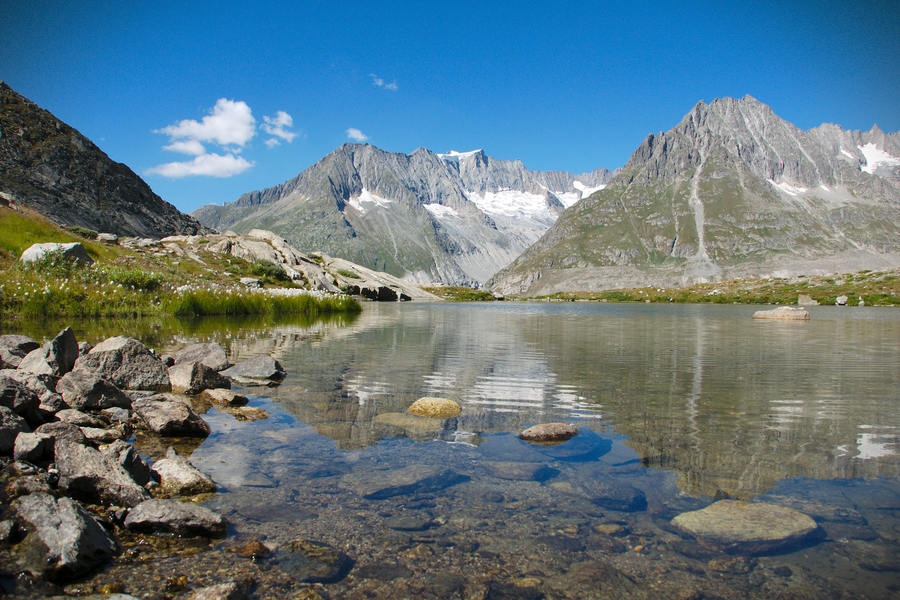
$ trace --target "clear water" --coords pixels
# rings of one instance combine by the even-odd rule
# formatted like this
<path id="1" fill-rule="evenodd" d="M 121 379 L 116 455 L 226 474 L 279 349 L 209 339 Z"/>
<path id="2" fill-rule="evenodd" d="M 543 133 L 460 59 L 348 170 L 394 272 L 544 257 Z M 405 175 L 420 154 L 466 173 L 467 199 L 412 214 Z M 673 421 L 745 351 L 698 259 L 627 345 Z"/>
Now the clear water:
<path id="1" fill-rule="evenodd" d="M 278 358 L 289 375 L 275 388 L 242 388 L 269 417 L 247 422 L 213 408 L 205 414 L 215 433 L 193 450 L 190 460 L 220 483 L 222 490 L 206 503 L 227 516 L 232 528 L 224 543 L 165 563 L 197 584 L 239 574 L 256 580 L 258 597 L 290 597 L 306 588 L 292 568 L 274 558 L 251 561 L 232 552 L 235 546 L 252 539 L 275 546 L 300 538 L 328 544 L 348 554 L 354 565 L 340 580 L 313 586 L 322 597 L 559 598 L 889 598 L 900 592 L 900 310 L 814 307 L 810 322 L 759 322 L 750 318 L 756 307 L 499 303 L 495 304 L 369 304 L 355 323 L 231 331 L 222 337 L 235 361 L 263 352 Z M 762 500 L 795 508 L 815 518 L 821 529 L 804 544 L 761 556 L 728 555 L 708 550 L 669 524 L 676 514 L 705 507 L 717 498 Z M 534 446 L 515 436 L 527 425 L 558 420 L 577 422 L 581 433 L 558 446 Z M 429 420 L 405 415 L 406 407 L 425 394 L 457 399 L 463 412 L 456 420 Z M 98 580 L 129 574 L 132 589 L 161 568 L 158 560 L 113 567 Z"/>

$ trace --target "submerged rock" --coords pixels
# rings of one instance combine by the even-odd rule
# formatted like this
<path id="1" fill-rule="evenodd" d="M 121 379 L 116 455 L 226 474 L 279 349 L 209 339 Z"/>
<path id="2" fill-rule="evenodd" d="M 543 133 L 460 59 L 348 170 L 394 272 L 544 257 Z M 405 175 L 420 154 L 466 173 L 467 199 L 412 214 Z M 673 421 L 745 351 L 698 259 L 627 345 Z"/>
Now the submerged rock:
<path id="1" fill-rule="evenodd" d="M 204 400 L 216 405 L 223 406 L 229 406 L 233 407 L 246 405 L 250 400 L 245 396 L 237 393 L 229 389 L 219 388 L 207 389 L 200 393 L 200 399 Z"/>
<path id="2" fill-rule="evenodd" d="M 776 320 L 810 320 L 810 313 L 806 310 L 798 307 L 782 306 L 774 309 L 754 312 L 753 319 Z"/>
<path id="3" fill-rule="evenodd" d="M 278 361 L 268 356 L 262 355 L 241 362 L 229 368 L 222 371 L 221 374 L 232 378 L 240 382 L 264 384 L 275 383 L 279 382 L 285 378 L 285 371 Z"/>
<path id="4" fill-rule="evenodd" d="M 104 340 L 76 361 L 76 369 L 83 369 L 94 373 L 121 389 L 132 389 L 165 392 L 171 388 L 166 367 L 146 346 L 136 339 L 118 336 Z"/>
<path id="5" fill-rule="evenodd" d="M 721 500 L 703 509 L 680 514 L 671 521 L 676 527 L 696 537 L 701 544 L 714 549 L 733 553 L 750 554 L 766 553 L 799 542 L 807 537 L 819 527 L 811 517 L 792 509 L 768 503 L 753 503 L 730 500 Z"/>
<path id="6" fill-rule="evenodd" d="M 192 495 L 207 492 L 216 492 L 217 486 L 211 478 L 197 469 L 184 458 L 179 456 L 171 446 L 167 451 L 166 457 L 154 463 L 151 470 L 159 476 L 162 489 L 167 493 L 175 495 Z"/>
<path id="7" fill-rule="evenodd" d="M 229 582 L 201 588 L 197 590 L 191 595 L 189 600 L 248 600 L 250 597 L 247 592 L 247 585 L 236 582 Z"/>
<path id="8" fill-rule="evenodd" d="M 172 394 L 159 394 L 134 400 L 132 407 L 135 414 L 153 431 L 161 435 L 172 436 L 186 436 L 205 437 L 211 432 L 208 424 L 185 403 Z"/>
<path id="9" fill-rule="evenodd" d="M 572 424 L 555 422 L 535 425 L 524 430 L 519 434 L 519 438 L 531 442 L 560 442 L 570 439 L 578 433 L 578 428 Z"/>
<path id="10" fill-rule="evenodd" d="M 173 358 L 176 364 L 185 363 L 199 362 L 207 366 L 216 371 L 220 371 L 230 366 L 224 348 L 218 343 L 213 342 L 209 343 L 199 343 L 190 345 L 174 353 Z"/>
<path id="11" fill-rule="evenodd" d="M 210 509 L 190 503 L 186 503 L 168 499 L 153 499 L 144 501 L 130 510 L 124 522 L 125 526 L 132 531 L 156 533 L 165 532 L 179 535 L 217 537 L 224 536 L 226 527 L 224 518 Z"/>
<path id="12" fill-rule="evenodd" d="M 415 401 L 408 409 L 409 413 L 419 416 L 433 418 L 450 418 L 458 416 L 461 412 L 461 406 L 456 402 L 449 399 L 437 397 L 422 397 Z"/>
<path id="13" fill-rule="evenodd" d="M 115 544 L 100 524 L 82 507 L 70 498 L 56 499 L 48 493 L 35 493 L 17 499 L 12 506 L 18 521 L 30 532 L 21 544 L 22 550 L 19 554 L 29 566 L 43 572 L 51 578 L 67 578 L 81 575 L 106 562 L 115 552 Z"/>
<path id="14" fill-rule="evenodd" d="M 278 549 L 275 554 L 274 561 L 288 574 L 299 581 L 307 583 L 332 583 L 340 580 L 347 574 L 353 565 L 353 561 L 345 554 L 325 544 L 304 540 L 295 540 Z"/>
<path id="15" fill-rule="evenodd" d="M 451 470 L 423 465 L 413 465 L 405 468 L 382 471 L 374 471 L 356 472 L 346 475 L 342 480 L 343 484 L 352 489 L 367 499 L 383 499 L 401 495 L 416 493 L 432 493 L 469 480 L 468 476 L 462 475 Z"/>

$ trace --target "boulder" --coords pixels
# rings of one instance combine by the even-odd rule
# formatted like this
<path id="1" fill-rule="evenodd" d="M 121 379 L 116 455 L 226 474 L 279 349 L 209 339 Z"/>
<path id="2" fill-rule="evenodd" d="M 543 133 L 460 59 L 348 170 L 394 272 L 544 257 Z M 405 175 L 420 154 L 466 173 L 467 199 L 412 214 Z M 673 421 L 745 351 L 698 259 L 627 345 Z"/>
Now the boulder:
<path id="1" fill-rule="evenodd" d="M 15 441 L 20 434 L 30 432 L 31 429 L 25 420 L 11 409 L 5 406 L 0 406 L 0 455 L 8 455 L 14 452 Z"/>
<path id="2" fill-rule="evenodd" d="M 197 590 L 190 596 L 189 600 L 249 600 L 250 597 L 247 592 L 247 585 L 236 582 L 229 582 L 201 588 Z"/>
<path id="3" fill-rule="evenodd" d="M 5 375 L 17 380 L 37 395 L 39 400 L 39 404 L 38 409 L 42 412 L 52 414 L 67 407 L 64 403 L 60 394 L 56 393 L 56 385 L 60 378 L 47 374 L 37 374 L 18 371 L 18 370 L 7 369 L 0 371 L 0 375 Z"/>
<path id="4" fill-rule="evenodd" d="M 56 413 L 56 418 L 60 421 L 69 423 L 81 427 L 106 427 L 106 422 L 96 417 L 75 409 L 65 409 Z"/>
<path id="5" fill-rule="evenodd" d="M 127 435 L 125 428 L 121 427 L 104 428 L 98 427 L 79 427 L 88 440 L 96 444 L 107 444 L 123 438 Z"/>
<path id="6" fill-rule="evenodd" d="M 56 337 L 39 348 L 32 351 L 22 359 L 17 368 L 20 372 L 51 375 L 59 377 L 72 370 L 78 356 L 78 343 L 70 326 L 58 333 Z"/>
<path id="7" fill-rule="evenodd" d="M 118 244 L 118 237 L 115 233 L 101 232 L 97 234 L 96 239 L 98 241 L 110 244 Z"/>
<path id="8" fill-rule="evenodd" d="M 169 378 L 173 392 L 193 395 L 210 388 L 230 388 L 231 382 L 227 376 L 222 375 L 212 368 L 200 362 L 182 362 L 176 364 L 168 369 Z"/>
<path id="9" fill-rule="evenodd" d="M 13 455 L 15 459 L 37 464 L 51 461 L 53 457 L 54 438 L 48 434 L 22 432 L 16 438 L 14 444 Z"/>
<path id="10" fill-rule="evenodd" d="M 81 410 L 95 410 L 113 407 L 129 408 L 131 404 L 130 398 L 114 385 L 94 372 L 79 368 L 64 375 L 57 384 L 56 389 L 61 395 L 64 402 L 71 408 Z"/>
<path id="11" fill-rule="evenodd" d="M 718 551 L 743 554 L 757 554 L 769 552 L 802 541 L 813 533 L 817 528 L 816 522 L 808 516 L 790 508 L 768 503 L 754 503 L 731 500 L 721 500 L 703 509 L 680 514 L 671 521 L 673 525 L 697 538 L 700 544 Z"/>
<path id="12" fill-rule="evenodd" d="M 131 476 L 135 482 L 142 486 L 146 486 L 151 479 L 151 468 L 147 463 L 134 449 L 132 445 L 120 439 L 113 442 L 100 448 L 102 454 L 121 465 Z"/>
<path id="13" fill-rule="evenodd" d="M 78 342 L 78 347 L 79 357 L 83 356 L 89 352 L 93 347 L 91 343 L 84 341 Z"/>
<path id="14" fill-rule="evenodd" d="M 371 470 L 351 473 L 343 477 L 341 481 L 342 485 L 351 489 L 366 499 L 384 499 L 402 495 L 434 493 L 470 479 L 468 476 L 457 473 L 449 469 L 417 464 L 402 468 L 387 470 Z"/>
<path id="15" fill-rule="evenodd" d="M 0 368 L 4 369 L 8 368 L 15 369 L 20 363 L 23 358 L 30 352 L 40 347 L 39 343 L 28 337 L 20 335 L 2 335 L 0 338 Z"/>
<path id="16" fill-rule="evenodd" d="M 274 555 L 273 560 L 283 570 L 299 581 L 307 583 L 332 583 L 340 580 L 347 574 L 352 567 L 353 562 L 347 555 L 325 544 L 301 539 L 292 541 L 278 549 Z"/>
<path id="17" fill-rule="evenodd" d="M 807 310 L 797 307 L 785 306 L 781 306 L 774 309 L 753 312 L 753 319 L 776 320 L 809 320 L 810 314 Z"/>
<path id="18" fill-rule="evenodd" d="M 549 423 L 535 425 L 524 430 L 519 434 L 519 438 L 531 442 L 560 442 L 570 439 L 578 433 L 578 429 L 575 425 L 568 423 L 553 422 Z"/>
<path id="19" fill-rule="evenodd" d="M 5 492 L 7 501 L 20 497 L 35 493 L 52 493 L 50 485 L 46 476 L 42 474 L 20 476 L 15 478 L 6 485 L 3 491 Z"/>
<path id="20" fill-rule="evenodd" d="M 419 416 L 433 418 L 450 418 L 458 416 L 461 412 L 461 408 L 459 404 L 452 400 L 438 397 L 422 397 L 417 400 L 408 408 L 407 412 Z"/>
<path id="21" fill-rule="evenodd" d="M 18 522 L 29 533 L 20 545 L 24 549 L 18 553 L 27 562 L 29 567 L 42 572 L 52 579 L 64 579 L 82 575 L 105 563 L 115 552 L 115 544 L 100 524 L 82 507 L 69 497 L 57 499 L 46 493 L 35 493 L 16 499 L 11 506 Z"/>
<path id="22" fill-rule="evenodd" d="M 76 368 L 92 372 L 121 389 L 132 389 L 164 392 L 171 388 L 166 367 L 146 346 L 136 339 L 118 336 L 104 340 L 76 361 Z"/>
<path id="23" fill-rule="evenodd" d="M 29 264 L 44 259 L 50 254 L 56 252 L 60 253 L 66 258 L 82 264 L 90 264 L 94 262 L 87 253 L 83 245 L 78 242 L 73 242 L 69 243 L 37 243 L 32 245 L 23 252 L 19 259 L 22 263 Z"/>
<path id="24" fill-rule="evenodd" d="M 170 394 L 157 394 L 152 396 L 135 400 L 132 405 L 133 411 L 151 430 L 161 435 L 172 436 L 188 436 L 205 437 L 211 432 L 208 424 L 177 396 Z"/>
<path id="25" fill-rule="evenodd" d="M 35 429 L 35 433 L 39 433 L 48 435 L 54 439 L 54 449 L 59 442 L 81 444 L 87 444 L 87 439 L 79 427 L 70 423 L 58 421 L 41 425 Z"/>
<path id="26" fill-rule="evenodd" d="M 39 399 L 35 393 L 29 389 L 17 379 L 4 375 L 0 374 L 0 406 L 6 407 L 33 424 L 38 424 L 41 420 L 37 411 L 40 403 Z"/>
<path id="27" fill-rule="evenodd" d="M 261 355 L 241 362 L 229 368 L 222 371 L 221 374 L 241 382 L 267 384 L 273 382 L 279 382 L 285 378 L 285 371 L 278 361 L 268 356 Z"/>
<path id="28" fill-rule="evenodd" d="M 846 305 L 848 301 L 848 297 L 845 295 L 841 295 L 836 297 L 835 304 L 839 306 L 844 306 Z"/>
<path id="29" fill-rule="evenodd" d="M 240 283 L 248 287 L 256 289 L 258 288 L 262 288 L 263 286 L 262 282 L 259 279 L 250 277 L 240 277 Z"/>
<path id="30" fill-rule="evenodd" d="M 125 527 L 133 531 L 156 533 L 164 532 L 182 536 L 196 536 L 219 537 L 225 534 L 226 523 L 222 516 L 204 507 L 168 499 L 150 499 L 139 504 L 130 510 L 124 522 Z"/>
<path id="31" fill-rule="evenodd" d="M 211 478 L 194 467 L 183 457 L 178 455 L 173 448 L 169 447 L 166 454 L 166 458 L 156 461 L 152 467 L 152 471 L 159 477 L 161 486 L 164 492 L 173 495 L 192 495 L 216 491 L 217 486 Z"/>
<path id="32" fill-rule="evenodd" d="M 207 389 L 200 393 L 200 399 L 221 406 L 245 406 L 250 400 L 245 396 L 228 389 L 215 388 L 217 389 Z"/>
<path id="33" fill-rule="evenodd" d="M 199 362 L 217 371 L 220 371 L 230 366 L 224 348 L 218 343 L 213 342 L 209 343 L 199 343 L 190 345 L 174 353 L 173 357 L 175 364 Z"/>
<path id="34" fill-rule="evenodd" d="M 74 496 L 80 497 L 89 502 L 100 503 L 104 502 L 122 506 L 134 506 L 150 497 L 148 492 L 134 480 L 121 464 L 113 457 L 102 453 L 97 449 L 84 445 L 57 440 L 55 447 L 55 461 L 60 474 L 59 486 Z"/>

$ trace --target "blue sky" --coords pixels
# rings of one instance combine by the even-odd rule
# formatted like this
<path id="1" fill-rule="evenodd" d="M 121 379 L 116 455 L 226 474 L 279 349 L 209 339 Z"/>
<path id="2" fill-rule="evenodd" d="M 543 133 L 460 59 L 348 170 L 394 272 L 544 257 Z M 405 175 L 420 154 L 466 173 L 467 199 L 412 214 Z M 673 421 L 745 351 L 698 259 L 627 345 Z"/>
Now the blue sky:
<path id="1" fill-rule="evenodd" d="M 896 2 L 706 2 L 608 3 L 446 2 L 136 3 L 83 1 L 79 2 L 5 2 L 0 10 L 0 78 L 89 137 L 115 160 L 126 163 L 166 199 L 184 211 L 236 199 L 242 193 L 284 182 L 354 136 L 387 150 L 408 153 L 421 146 L 438 152 L 482 148 L 494 158 L 521 159 L 528 168 L 582 171 L 621 166 L 647 134 L 672 128 L 698 100 L 749 94 L 770 105 L 778 115 L 805 129 L 827 121 L 866 131 L 875 123 L 887 131 L 900 130 L 900 5 Z"/>

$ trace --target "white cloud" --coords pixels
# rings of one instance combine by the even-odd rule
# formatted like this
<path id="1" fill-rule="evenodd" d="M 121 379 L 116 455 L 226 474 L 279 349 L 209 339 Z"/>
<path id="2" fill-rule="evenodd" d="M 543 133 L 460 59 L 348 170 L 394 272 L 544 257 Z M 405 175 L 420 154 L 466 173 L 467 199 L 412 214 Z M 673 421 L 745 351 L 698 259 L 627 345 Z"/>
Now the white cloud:
<path id="1" fill-rule="evenodd" d="M 293 126 L 293 120 L 290 114 L 284 111 L 278 110 L 275 117 L 265 116 L 263 118 L 264 122 L 261 127 L 267 133 L 290 143 L 298 134 L 287 129 Z M 275 138 L 266 141 L 267 147 L 272 147 L 281 143 Z"/>
<path id="2" fill-rule="evenodd" d="M 201 155 L 206 153 L 205 147 L 198 140 L 180 140 L 163 147 L 164 150 L 193 155 Z"/>
<path id="3" fill-rule="evenodd" d="M 242 157 L 231 154 L 222 155 L 211 153 L 198 156 L 189 161 L 165 163 L 147 170 L 144 174 L 157 174 L 170 178 L 180 178 L 200 175 L 224 178 L 239 174 L 252 167 L 253 163 L 248 161 Z"/>
<path id="4" fill-rule="evenodd" d="M 346 134 L 349 139 L 359 142 L 363 142 L 369 138 L 361 130 L 354 128 L 349 128 L 346 130 Z"/>
<path id="5" fill-rule="evenodd" d="M 199 122 L 192 119 L 186 119 L 154 132 L 168 135 L 173 143 L 179 140 L 202 142 L 215 142 L 221 145 L 233 145 L 240 150 L 256 133 L 256 121 L 249 106 L 244 101 L 236 101 L 220 98 L 210 112 Z"/>
<path id="6" fill-rule="evenodd" d="M 374 86 L 392 91 L 396 91 L 399 89 L 396 80 L 389 83 L 386 83 L 384 79 L 373 73 L 368 74 L 372 78 L 372 82 Z"/>
<path id="7" fill-rule="evenodd" d="M 271 138 L 264 141 L 265 145 L 269 148 L 272 148 L 276 146 L 278 146 L 282 143 L 277 139 L 275 138 Z"/>

